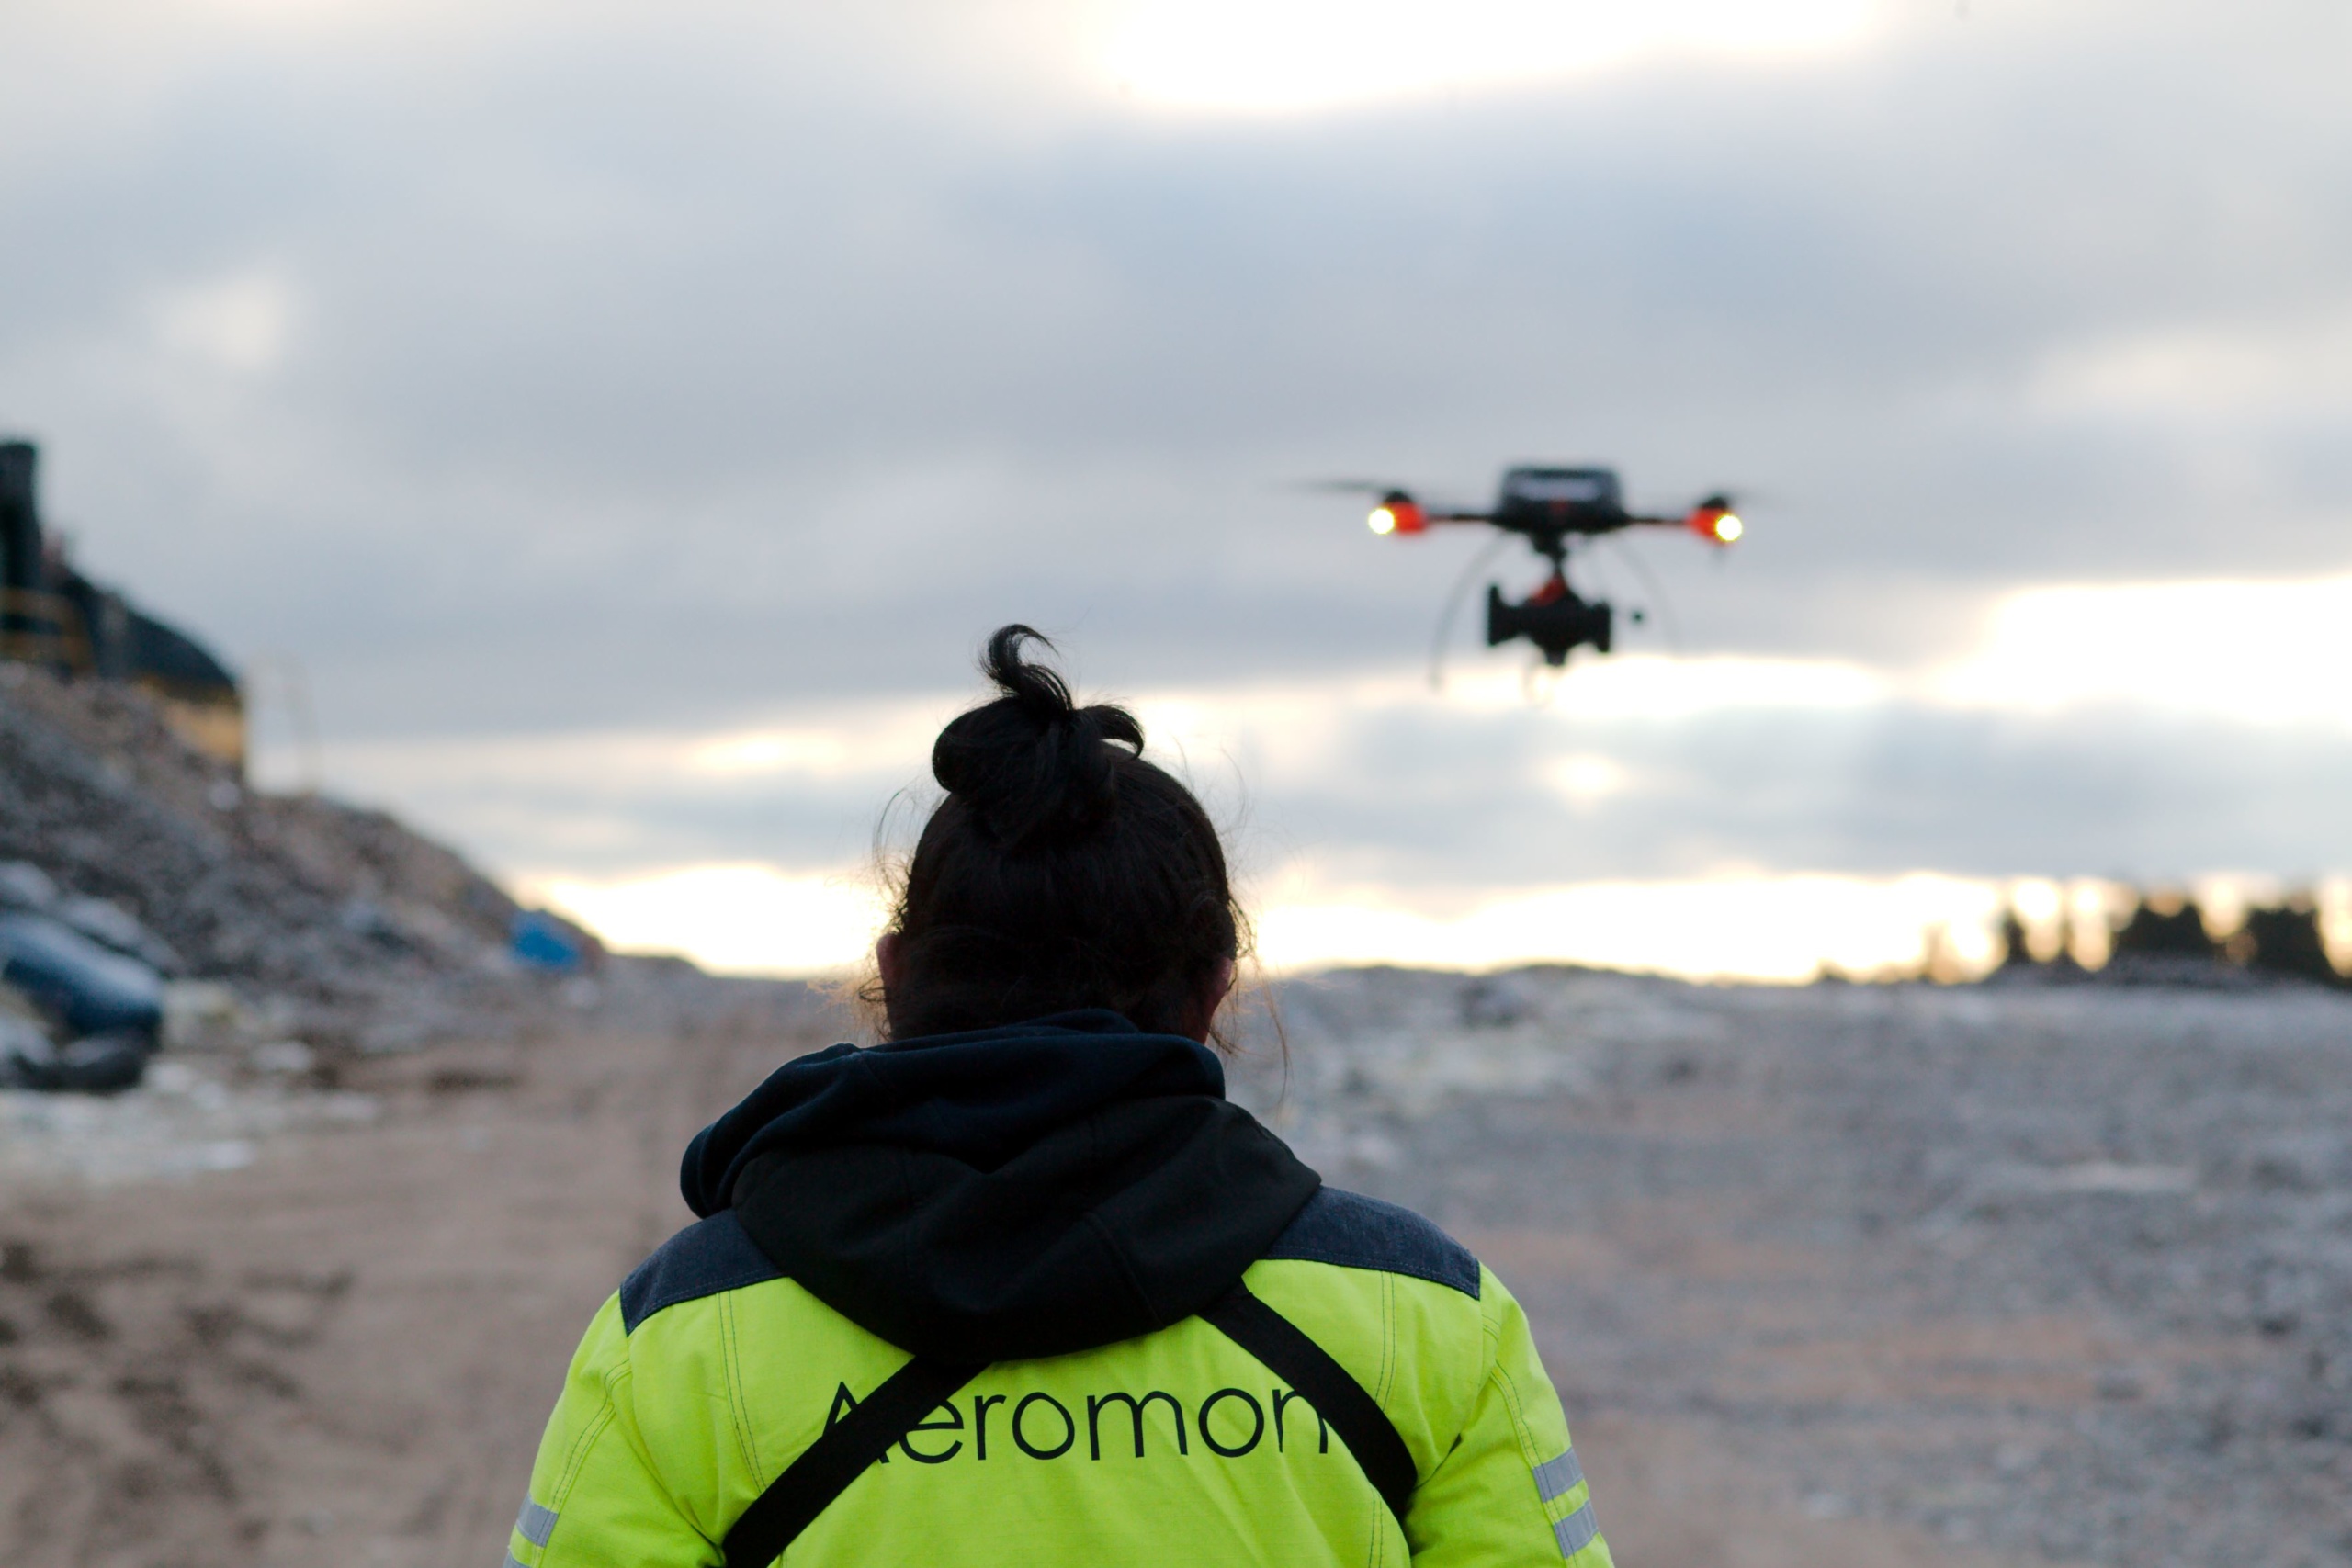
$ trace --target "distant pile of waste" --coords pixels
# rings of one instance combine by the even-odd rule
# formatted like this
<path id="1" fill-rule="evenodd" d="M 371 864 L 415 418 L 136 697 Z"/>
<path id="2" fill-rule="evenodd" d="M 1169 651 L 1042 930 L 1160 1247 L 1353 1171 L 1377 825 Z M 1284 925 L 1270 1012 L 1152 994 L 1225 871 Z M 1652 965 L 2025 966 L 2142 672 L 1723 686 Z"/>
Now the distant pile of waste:
<path id="1" fill-rule="evenodd" d="M 601 959 L 593 938 L 555 917 L 524 909 L 458 858 L 384 816 L 308 795 L 268 797 L 244 788 L 245 693 L 237 677 L 198 640 L 77 570 L 63 538 L 43 525 L 38 494 L 39 450 L 29 442 L 0 439 L 0 1088 L 114 1089 L 137 1082 L 158 1044 L 199 1041 L 262 1052 L 308 1051 L 287 1033 L 365 1047 L 411 1043 L 474 1028 L 531 992 L 514 982 L 524 973 L 574 975 Z"/>
<path id="2" fill-rule="evenodd" d="M 151 694 L 124 683 L 67 676 L 25 661 L 0 662 L 0 1082 L 32 1088 L 115 1089 L 137 1081 L 147 1056 L 173 1032 L 287 1032 L 370 1046 L 417 1041 L 461 1030 L 530 989 L 516 983 L 526 972 L 577 972 L 599 958 L 592 938 L 547 914 L 526 910 L 453 853 L 409 831 L 388 816 L 311 796 L 269 796 L 244 788 L 234 765 L 187 744 Z"/>

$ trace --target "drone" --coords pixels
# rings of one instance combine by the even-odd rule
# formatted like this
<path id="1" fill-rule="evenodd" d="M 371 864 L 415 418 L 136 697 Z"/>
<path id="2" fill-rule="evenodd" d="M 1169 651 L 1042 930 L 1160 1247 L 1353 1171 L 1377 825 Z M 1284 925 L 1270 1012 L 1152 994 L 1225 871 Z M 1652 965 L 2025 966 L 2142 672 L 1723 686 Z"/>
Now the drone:
<path id="1" fill-rule="evenodd" d="M 1614 612 L 1608 601 L 1584 598 L 1568 583 L 1566 567 L 1571 540 L 1608 536 L 1636 526 L 1683 527 L 1719 549 L 1739 540 L 1746 529 L 1727 494 L 1710 494 L 1680 515 L 1642 515 L 1627 511 L 1616 472 L 1602 467 L 1528 467 L 1510 468 L 1503 476 L 1496 502 L 1488 511 L 1431 509 L 1401 488 L 1349 481 L 1338 488 L 1366 491 L 1379 497 L 1367 520 L 1373 533 L 1383 536 L 1419 535 L 1438 525 L 1483 524 L 1499 531 L 1498 545 L 1517 535 L 1551 564 L 1550 576 L 1525 599 L 1508 600 L 1498 584 L 1487 586 L 1486 640 L 1490 649 L 1523 638 L 1540 651 L 1546 666 L 1564 667 L 1572 649 L 1588 645 L 1603 656 L 1611 649 Z"/>

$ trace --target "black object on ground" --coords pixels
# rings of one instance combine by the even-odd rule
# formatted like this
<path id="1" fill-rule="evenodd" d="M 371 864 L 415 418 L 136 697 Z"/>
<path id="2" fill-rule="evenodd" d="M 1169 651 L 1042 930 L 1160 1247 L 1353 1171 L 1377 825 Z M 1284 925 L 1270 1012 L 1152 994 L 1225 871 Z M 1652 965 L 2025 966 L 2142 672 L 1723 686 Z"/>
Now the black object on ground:
<path id="1" fill-rule="evenodd" d="M 133 1033 L 109 1033 L 74 1040 L 62 1046 L 51 1046 L 43 1036 L 14 1037 L 0 1054 L 0 1089 L 113 1093 L 138 1086 L 153 1048 L 152 1041 Z"/>

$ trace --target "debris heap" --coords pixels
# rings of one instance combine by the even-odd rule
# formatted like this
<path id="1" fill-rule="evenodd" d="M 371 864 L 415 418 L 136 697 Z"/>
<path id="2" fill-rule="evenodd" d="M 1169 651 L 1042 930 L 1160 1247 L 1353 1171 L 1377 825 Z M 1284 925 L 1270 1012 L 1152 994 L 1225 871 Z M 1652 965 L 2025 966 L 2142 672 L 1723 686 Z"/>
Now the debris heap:
<path id="1" fill-rule="evenodd" d="M 246 789 L 232 767 L 188 746 L 168 727 L 154 697 L 128 684 L 67 678 L 24 663 L 0 663 L 0 923 L 34 917 L 59 924 L 157 973 L 232 982 L 244 995 L 298 1011 L 311 1037 L 423 1038 L 460 1026 L 466 1017 L 502 1008 L 519 989 L 513 942 L 520 921 L 544 937 L 548 917 L 526 915 L 503 891 L 449 851 L 411 832 L 390 817 L 311 795 L 275 796 Z M 565 931 L 580 952 L 594 948 L 582 933 Z"/>

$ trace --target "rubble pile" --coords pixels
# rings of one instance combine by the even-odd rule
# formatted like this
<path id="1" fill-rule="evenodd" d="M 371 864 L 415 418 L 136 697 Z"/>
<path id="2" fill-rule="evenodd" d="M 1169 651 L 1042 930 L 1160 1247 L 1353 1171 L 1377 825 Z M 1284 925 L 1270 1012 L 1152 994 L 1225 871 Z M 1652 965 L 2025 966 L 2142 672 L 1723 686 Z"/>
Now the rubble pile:
<path id="1" fill-rule="evenodd" d="M 146 692 L 119 683 L 67 679 L 23 663 L 0 663 L 0 933 L 9 986 L 56 1026 L 56 1060 L 35 1061 L 21 1005 L 0 1011 L 0 1030 L 32 1066 L 28 1087 L 118 1088 L 137 1077 L 137 1057 L 154 1046 L 166 1023 L 163 981 L 197 977 L 231 987 L 209 994 L 211 1012 L 266 1007 L 276 1017 L 233 1024 L 246 1033 L 284 1033 L 294 1019 L 305 1036 L 378 1045 L 432 1038 L 500 1013 L 522 993 L 513 950 L 519 921 L 545 938 L 551 917 L 525 914 L 504 892 L 457 857 L 384 816 L 311 795 L 277 797 L 246 789 L 231 767 L 182 743 Z"/>
<path id="2" fill-rule="evenodd" d="M 19 663 L 0 668 L 0 859 L 30 861 L 63 886 L 116 902 L 139 919 L 198 971 L 328 998 L 358 978 L 431 976 L 475 967 L 506 946 L 517 908 L 511 898 L 452 853 L 404 829 L 388 817 L 311 796 L 271 796 L 245 790 L 229 768 L 180 744 L 142 692 L 119 685 L 65 682 Z"/>

